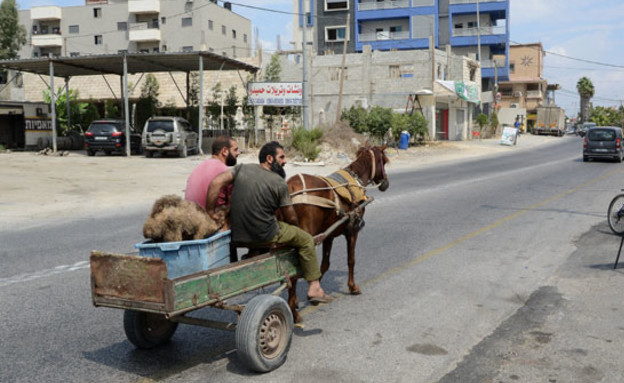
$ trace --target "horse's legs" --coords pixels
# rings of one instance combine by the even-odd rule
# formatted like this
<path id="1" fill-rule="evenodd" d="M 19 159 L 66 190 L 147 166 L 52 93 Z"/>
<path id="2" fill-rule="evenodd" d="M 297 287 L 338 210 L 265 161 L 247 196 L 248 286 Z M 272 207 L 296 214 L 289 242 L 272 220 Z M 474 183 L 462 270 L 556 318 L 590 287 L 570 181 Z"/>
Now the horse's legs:
<path id="1" fill-rule="evenodd" d="M 290 278 L 291 285 L 288 289 L 288 304 L 291 310 L 293 317 L 294 323 L 300 323 L 304 321 L 297 311 L 298 299 L 296 292 L 297 282 L 297 277 Z"/>
<path id="2" fill-rule="evenodd" d="M 323 253 L 322 261 L 320 269 L 321 273 L 321 278 L 326 273 L 330 266 L 330 256 L 333 242 L 333 238 L 328 238 L 323 241 L 322 251 Z"/>
<path id="3" fill-rule="evenodd" d="M 355 253 L 355 248 L 357 240 L 358 235 L 358 231 L 351 231 L 345 235 L 347 242 L 348 269 L 348 286 L 351 294 L 357 295 L 362 293 L 359 287 L 355 284 L 354 279 Z"/>

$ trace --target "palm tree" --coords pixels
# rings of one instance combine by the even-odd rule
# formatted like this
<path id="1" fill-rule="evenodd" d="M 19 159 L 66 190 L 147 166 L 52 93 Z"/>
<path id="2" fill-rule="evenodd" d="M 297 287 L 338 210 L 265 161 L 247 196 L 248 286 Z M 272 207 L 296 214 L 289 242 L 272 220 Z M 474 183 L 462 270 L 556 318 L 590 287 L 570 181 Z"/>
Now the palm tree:
<path id="1" fill-rule="evenodd" d="M 589 115 L 589 105 L 590 99 L 594 96 L 595 92 L 594 86 L 590 79 L 586 77 L 582 77 L 577 83 L 576 87 L 580 97 L 581 113 L 581 122 L 587 122 Z"/>

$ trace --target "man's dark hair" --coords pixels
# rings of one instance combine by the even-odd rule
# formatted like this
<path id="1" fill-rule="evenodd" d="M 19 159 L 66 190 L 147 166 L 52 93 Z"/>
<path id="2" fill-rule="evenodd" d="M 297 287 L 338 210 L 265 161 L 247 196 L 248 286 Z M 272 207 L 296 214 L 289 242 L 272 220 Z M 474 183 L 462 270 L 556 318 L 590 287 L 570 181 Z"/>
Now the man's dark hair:
<path id="1" fill-rule="evenodd" d="M 215 155 L 219 154 L 222 149 L 225 148 L 229 149 L 231 148 L 231 144 L 232 138 L 226 135 L 222 135 L 215 138 L 212 145 L 212 154 Z"/>
<path id="2" fill-rule="evenodd" d="M 283 146 L 281 145 L 276 141 L 274 141 L 264 144 L 260 150 L 258 159 L 260 163 L 265 163 L 266 161 L 267 156 L 272 155 L 275 159 L 277 152 L 278 148 L 283 150 Z"/>

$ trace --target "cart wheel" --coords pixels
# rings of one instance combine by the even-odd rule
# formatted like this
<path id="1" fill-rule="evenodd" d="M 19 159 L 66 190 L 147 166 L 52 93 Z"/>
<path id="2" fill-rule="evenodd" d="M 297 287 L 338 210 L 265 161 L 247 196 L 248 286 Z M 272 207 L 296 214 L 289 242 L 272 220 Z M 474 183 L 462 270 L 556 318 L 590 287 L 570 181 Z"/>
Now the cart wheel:
<path id="1" fill-rule="evenodd" d="M 236 344 L 238 357 L 249 369 L 261 372 L 269 372 L 279 367 L 284 363 L 291 344 L 293 329 L 293 321 L 292 314 L 287 304 L 282 298 L 270 295 L 261 295 L 252 299 L 246 306 L 242 313 L 236 329 Z"/>
<path id="2" fill-rule="evenodd" d="M 163 315 L 129 310 L 125 310 L 124 315 L 124 329 L 128 340 L 138 348 L 144 349 L 148 349 L 156 347 L 165 343 L 171 338 L 177 329 L 178 323 L 167 320 Z"/>

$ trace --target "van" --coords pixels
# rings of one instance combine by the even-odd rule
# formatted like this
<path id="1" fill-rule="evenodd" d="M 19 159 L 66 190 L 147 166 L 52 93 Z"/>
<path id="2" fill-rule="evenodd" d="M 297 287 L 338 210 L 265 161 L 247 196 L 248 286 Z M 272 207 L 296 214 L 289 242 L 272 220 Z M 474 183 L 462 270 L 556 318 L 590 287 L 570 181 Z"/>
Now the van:
<path id="1" fill-rule="evenodd" d="M 622 129 L 618 127 L 604 127 L 594 127 L 587 130 L 584 140 L 583 151 L 583 161 L 586 162 L 593 158 L 605 158 L 614 159 L 618 162 L 622 162 L 624 155 L 624 150 L 622 140 Z"/>

